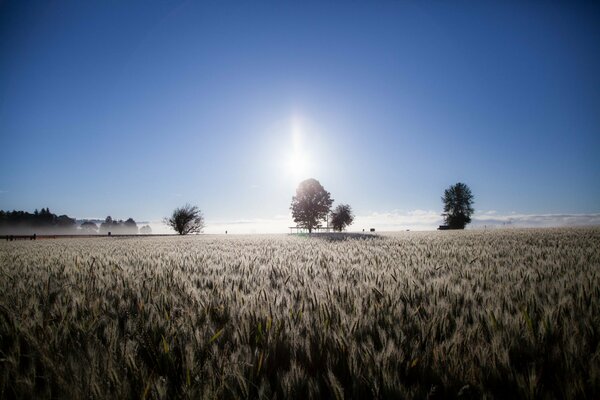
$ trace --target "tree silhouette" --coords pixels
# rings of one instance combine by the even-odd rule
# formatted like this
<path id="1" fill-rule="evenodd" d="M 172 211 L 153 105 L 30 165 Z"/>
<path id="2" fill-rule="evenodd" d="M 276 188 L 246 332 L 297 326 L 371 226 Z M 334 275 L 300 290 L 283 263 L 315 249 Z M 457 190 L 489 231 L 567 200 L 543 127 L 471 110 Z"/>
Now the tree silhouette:
<path id="1" fill-rule="evenodd" d="M 190 204 L 186 204 L 185 206 L 175 209 L 170 217 L 164 218 L 164 223 L 172 228 L 181 235 L 185 235 L 189 233 L 200 233 L 204 227 L 204 218 L 200 209 L 196 206 L 191 206 Z"/>
<path id="2" fill-rule="evenodd" d="M 307 229 L 311 233 L 314 228 L 318 226 L 319 221 L 323 220 L 329 213 L 333 200 L 330 195 L 317 180 L 312 178 L 302 181 L 299 185 L 296 191 L 296 195 L 292 199 L 291 207 L 293 219 L 300 227 Z"/>
<path id="3" fill-rule="evenodd" d="M 98 232 L 98 228 L 96 224 L 94 222 L 90 221 L 84 221 L 80 226 L 81 231 L 88 234 L 95 234 Z"/>
<path id="4" fill-rule="evenodd" d="M 132 218 L 128 218 L 123 224 L 124 229 L 127 234 L 137 234 L 138 232 L 138 228 L 136 223 Z"/>
<path id="5" fill-rule="evenodd" d="M 106 220 L 102 223 L 101 224 L 99 230 L 101 234 L 105 234 L 109 232 L 110 232 L 113 227 L 113 220 L 111 216 L 108 216 L 104 219 Z"/>
<path id="6" fill-rule="evenodd" d="M 76 228 L 76 220 L 73 218 L 71 218 L 66 215 L 61 215 L 55 218 L 55 223 L 58 228 L 72 230 Z"/>
<path id="7" fill-rule="evenodd" d="M 444 205 L 444 211 L 442 215 L 444 218 L 446 223 L 450 229 L 464 229 L 466 225 L 471 222 L 471 216 L 474 211 L 473 206 L 473 196 L 469 187 L 463 183 L 459 182 L 445 190 L 444 195 L 441 199 Z"/>
<path id="8" fill-rule="evenodd" d="M 19 234 L 42 233 L 74 233 L 76 230 L 76 219 L 63 215 L 58 216 L 50 212 L 49 208 L 42 208 L 41 211 L 35 211 L 31 213 L 24 211 L 4 211 L 0 210 L 0 232 L 4 233 Z"/>
<path id="9" fill-rule="evenodd" d="M 350 205 L 346 204 L 339 204 L 331 213 L 330 218 L 331 224 L 334 230 L 340 232 L 346 227 L 352 224 L 354 217 Z"/>

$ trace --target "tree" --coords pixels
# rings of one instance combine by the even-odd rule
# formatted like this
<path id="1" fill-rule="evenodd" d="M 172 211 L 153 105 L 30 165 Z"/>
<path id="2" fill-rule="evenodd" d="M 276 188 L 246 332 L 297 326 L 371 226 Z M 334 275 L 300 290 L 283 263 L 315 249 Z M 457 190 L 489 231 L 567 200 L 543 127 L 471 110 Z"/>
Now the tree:
<path id="1" fill-rule="evenodd" d="M 141 227 L 139 231 L 140 234 L 152 234 L 152 230 L 150 226 L 149 225 L 145 225 Z"/>
<path id="2" fill-rule="evenodd" d="M 55 215 L 51 213 L 50 212 L 49 208 L 42 208 L 40 212 L 40 213 L 36 219 L 40 224 L 42 226 L 46 226 L 53 225 L 56 215 Z"/>
<path id="3" fill-rule="evenodd" d="M 312 178 L 302 181 L 299 185 L 296 191 L 296 195 L 292 199 L 291 207 L 293 220 L 301 227 L 307 229 L 311 233 L 314 228 L 318 226 L 319 221 L 323 220 L 329 213 L 333 200 L 330 195 L 317 180 Z"/>
<path id="4" fill-rule="evenodd" d="M 90 234 L 95 234 L 98 232 L 98 228 L 96 224 L 94 222 L 90 221 L 86 221 L 81 224 L 80 228 L 83 233 Z"/>
<path id="5" fill-rule="evenodd" d="M 123 225 L 124 229 L 127 234 L 137 234 L 138 232 L 138 228 L 136 223 L 132 218 L 128 218 L 124 223 Z"/>
<path id="6" fill-rule="evenodd" d="M 191 206 L 190 204 L 186 204 L 185 206 L 175 209 L 170 217 L 164 219 L 164 223 L 172 228 L 181 235 L 184 235 L 190 233 L 200 233 L 204 227 L 204 218 L 200 209 L 196 206 Z"/>
<path id="7" fill-rule="evenodd" d="M 330 217 L 331 225 L 335 231 L 341 232 L 346 227 L 352 224 L 354 217 L 350 205 L 346 204 L 340 204 L 332 211 Z"/>
<path id="8" fill-rule="evenodd" d="M 99 230 L 101 234 L 105 234 L 109 232 L 110 232 L 113 227 L 113 221 L 111 216 L 107 216 L 104 222 L 102 223 L 101 224 Z"/>
<path id="9" fill-rule="evenodd" d="M 74 231 L 76 228 L 76 220 L 65 215 L 58 216 L 50 212 L 48 208 L 42 208 L 41 211 L 31 213 L 24 211 L 0 211 L 0 232 L 14 234 L 52 233 L 55 232 L 64 233 L 68 231 Z"/>
<path id="10" fill-rule="evenodd" d="M 464 229 L 466 225 L 471 222 L 471 216 L 474 211 L 473 206 L 473 196 L 469 187 L 463 183 L 459 182 L 446 189 L 442 198 L 442 201 L 444 205 L 443 216 L 447 225 L 451 229 Z"/>
<path id="11" fill-rule="evenodd" d="M 61 215 L 57 217 L 56 216 L 55 222 L 56 220 L 56 227 L 61 229 L 68 230 L 72 230 L 76 229 L 76 220 L 73 218 L 71 218 L 66 215 Z"/>

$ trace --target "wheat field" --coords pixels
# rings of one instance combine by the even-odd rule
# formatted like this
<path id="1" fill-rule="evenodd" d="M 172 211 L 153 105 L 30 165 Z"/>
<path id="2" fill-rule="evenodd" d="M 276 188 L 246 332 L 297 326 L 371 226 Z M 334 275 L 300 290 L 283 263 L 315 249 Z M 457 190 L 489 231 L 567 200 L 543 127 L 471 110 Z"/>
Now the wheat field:
<path id="1" fill-rule="evenodd" d="M 0 243 L 0 394 L 2 398 L 309 398 L 600 398 L 600 228 L 478 231 L 412 232 L 367 237 L 323 236 L 210 236 L 36 240 Z"/>

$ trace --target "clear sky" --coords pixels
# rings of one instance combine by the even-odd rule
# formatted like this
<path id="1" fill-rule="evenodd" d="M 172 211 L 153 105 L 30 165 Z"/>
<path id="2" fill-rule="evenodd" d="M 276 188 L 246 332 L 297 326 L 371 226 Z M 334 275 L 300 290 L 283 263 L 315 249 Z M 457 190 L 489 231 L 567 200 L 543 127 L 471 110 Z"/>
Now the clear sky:
<path id="1" fill-rule="evenodd" d="M 580 3 L 468 2 L 198 2 L 184 2 L 84 1 L 0 1 L 0 208 L 30 210 L 43 207 L 75 217 L 106 217 L 158 220 L 186 201 L 199 206 L 215 230 L 256 222 L 251 231 L 285 230 L 290 224 L 289 205 L 299 180 L 312 176 L 320 181 L 337 202 L 349 203 L 365 224 L 394 217 L 419 222 L 419 215 L 428 215 L 434 226 L 441 211 L 440 195 L 449 184 L 465 181 L 475 194 L 477 216 L 600 214 L 600 5 Z"/>

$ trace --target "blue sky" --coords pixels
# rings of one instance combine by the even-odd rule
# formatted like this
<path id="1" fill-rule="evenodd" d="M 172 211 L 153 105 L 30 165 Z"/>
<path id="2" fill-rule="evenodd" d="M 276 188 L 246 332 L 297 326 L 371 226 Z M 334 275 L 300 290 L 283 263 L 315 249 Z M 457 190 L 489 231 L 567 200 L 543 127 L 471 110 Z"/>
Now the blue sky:
<path id="1" fill-rule="evenodd" d="M 0 139 L 3 143 L 0 164 L 0 209 L 32 209 L 44 207 L 76 217 L 105 217 L 158 220 L 183 203 L 197 204 L 218 228 L 261 221 L 251 232 L 289 226 L 289 203 L 301 178 L 317 178 L 338 202 L 350 203 L 359 217 L 438 215 L 441 211 L 440 197 L 445 187 L 460 180 L 467 183 L 476 195 L 475 211 L 500 215 L 598 214 L 600 205 L 600 5 L 580 3 L 468 2 L 162 2 L 72 1 L 34 2 L 8 1 L 0 2 Z"/>

